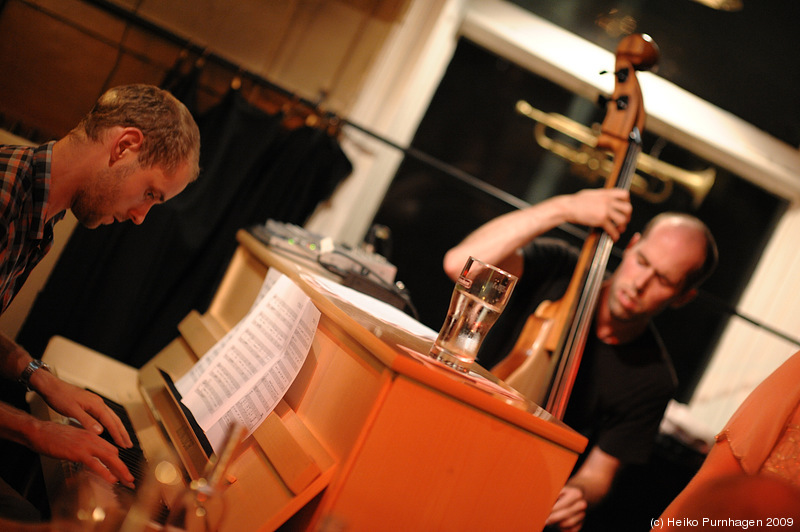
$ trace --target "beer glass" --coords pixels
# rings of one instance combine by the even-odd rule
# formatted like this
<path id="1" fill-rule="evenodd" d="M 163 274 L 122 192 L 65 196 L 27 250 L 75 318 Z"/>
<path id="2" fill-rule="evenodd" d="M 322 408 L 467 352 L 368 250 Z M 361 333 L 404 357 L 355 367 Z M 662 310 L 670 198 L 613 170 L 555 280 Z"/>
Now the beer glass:
<path id="1" fill-rule="evenodd" d="M 498 317 L 505 307 L 517 281 L 518 277 L 470 256 L 455 285 L 446 318 L 430 352 L 430 356 L 462 372 L 467 372 L 475 359 L 481 344 Z"/>

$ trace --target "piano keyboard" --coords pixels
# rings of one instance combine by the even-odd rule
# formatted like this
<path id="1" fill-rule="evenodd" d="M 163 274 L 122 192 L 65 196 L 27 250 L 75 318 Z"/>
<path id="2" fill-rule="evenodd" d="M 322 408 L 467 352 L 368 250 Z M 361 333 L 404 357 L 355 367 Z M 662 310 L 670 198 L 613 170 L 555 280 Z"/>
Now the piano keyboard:
<path id="1" fill-rule="evenodd" d="M 122 448 L 116 445 L 106 429 L 100 436 L 104 439 L 118 448 L 120 458 L 134 477 L 134 485 L 138 487 L 146 474 L 148 465 L 128 413 L 122 405 L 104 396 L 97 394 L 101 397 L 109 408 L 119 417 L 128 433 L 133 444 L 131 448 Z"/>
<path id="2" fill-rule="evenodd" d="M 130 508 L 136 498 L 136 490 L 143 482 L 148 470 L 148 463 L 141 446 L 130 418 L 124 406 L 96 392 L 89 390 L 101 397 L 113 412 L 119 417 L 128 433 L 133 444 L 131 448 L 121 448 L 113 440 L 106 429 L 100 436 L 118 449 L 120 458 L 134 477 L 134 487 L 130 488 L 119 483 L 114 484 L 112 488 L 117 504 L 123 508 Z M 168 521 L 169 509 L 164 500 L 160 498 L 158 507 L 151 517 L 154 522 L 163 525 Z M 74 478 L 76 474 L 82 470 L 83 464 L 64 461 L 61 466 L 66 479 Z"/>

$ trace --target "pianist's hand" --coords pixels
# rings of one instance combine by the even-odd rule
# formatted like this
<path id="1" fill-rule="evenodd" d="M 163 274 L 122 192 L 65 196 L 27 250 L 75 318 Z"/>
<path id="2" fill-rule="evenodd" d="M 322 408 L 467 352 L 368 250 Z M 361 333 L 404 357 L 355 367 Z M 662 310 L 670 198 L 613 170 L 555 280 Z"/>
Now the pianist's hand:
<path id="1" fill-rule="evenodd" d="M 82 428 L 70 425 L 47 421 L 40 421 L 30 435 L 30 447 L 36 452 L 59 459 L 82 463 L 88 468 L 110 483 L 120 482 L 129 487 L 133 487 L 134 478 L 118 455 L 118 448 L 101 437 Z"/>
<path id="2" fill-rule="evenodd" d="M 53 409 L 63 415 L 77 420 L 85 429 L 98 435 L 102 433 L 104 426 L 113 440 L 118 446 L 125 448 L 132 448 L 132 442 L 121 420 L 105 403 L 102 398 L 93 393 L 68 383 L 47 372 L 37 370 L 31 379 L 31 385 L 45 400 Z"/>

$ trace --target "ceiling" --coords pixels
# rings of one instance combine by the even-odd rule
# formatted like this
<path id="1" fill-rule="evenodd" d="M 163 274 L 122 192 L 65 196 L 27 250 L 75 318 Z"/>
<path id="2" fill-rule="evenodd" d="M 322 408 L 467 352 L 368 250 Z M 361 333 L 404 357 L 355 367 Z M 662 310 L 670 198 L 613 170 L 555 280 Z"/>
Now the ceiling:
<path id="1" fill-rule="evenodd" d="M 648 33 L 659 46 L 661 54 L 657 74 L 707 101 L 743 119 L 792 146 L 800 147 L 800 58 L 797 52 L 796 37 L 797 13 L 786 6 L 794 4 L 785 0 L 742 0 L 743 8 L 737 11 L 715 10 L 694 0 L 578 0 L 569 2 L 548 0 L 508 0 L 614 53 L 622 34 L 637 32 Z"/>

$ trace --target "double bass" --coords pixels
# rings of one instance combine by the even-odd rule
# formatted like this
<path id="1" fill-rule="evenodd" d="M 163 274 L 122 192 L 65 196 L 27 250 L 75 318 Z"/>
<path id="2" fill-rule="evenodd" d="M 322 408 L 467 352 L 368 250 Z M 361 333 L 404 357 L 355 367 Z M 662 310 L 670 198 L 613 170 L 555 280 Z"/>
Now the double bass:
<path id="1" fill-rule="evenodd" d="M 563 418 L 589 332 L 608 261 L 613 245 L 611 237 L 600 229 L 594 229 L 585 240 L 575 269 L 566 292 L 560 300 L 543 302 L 527 320 L 519 337 L 509 354 L 490 371 L 559 419 Z M 640 88 L 635 72 L 639 70 L 649 70 L 656 64 L 659 56 L 658 47 L 650 37 L 644 34 L 633 34 L 623 39 L 617 46 L 614 71 L 615 85 L 612 97 L 603 99 L 607 109 L 596 146 L 609 152 L 613 158 L 613 167 L 605 184 L 605 188 L 630 188 L 642 144 L 642 134 L 646 117 Z"/>

